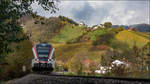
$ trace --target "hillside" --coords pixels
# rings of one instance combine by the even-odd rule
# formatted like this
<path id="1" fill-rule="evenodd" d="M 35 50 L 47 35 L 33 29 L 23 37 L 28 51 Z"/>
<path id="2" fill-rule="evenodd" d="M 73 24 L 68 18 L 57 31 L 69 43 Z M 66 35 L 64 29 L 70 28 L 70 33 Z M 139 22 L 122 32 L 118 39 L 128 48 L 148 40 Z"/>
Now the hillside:
<path id="1" fill-rule="evenodd" d="M 149 53 L 148 50 L 150 39 L 150 35 L 147 31 L 147 33 L 138 31 L 129 31 L 125 28 L 128 26 L 126 26 L 122 28 L 119 26 L 116 28 L 109 28 L 99 27 L 96 29 L 91 29 L 86 26 L 82 25 L 79 25 L 71 19 L 62 16 L 60 17 L 52 17 L 48 19 L 39 17 L 38 19 L 27 21 L 25 25 L 25 30 L 32 31 L 32 39 L 37 43 L 42 41 L 46 41 L 50 43 L 54 46 L 56 51 L 55 50 L 56 70 L 54 71 L 61 71 L 60 68 L 62 68 L 66 71 L 69 71 L 73 73 L 77 74 L 80 72 L 88 73 L 92 74 L 96 70 L 101 68 L 97 66 L 110 66 L 111 62 L 115 60 L 121 60 L 129 63 L 135 66 L 136 67 L 130 67 L 129 71 L 132 75 L 138 73 L 139 77 L 141 74 L 137 71 L 139 67 L 142 68 L 141 62 L 140 59 L 144 59 L 141 57 L 147 58 L 148 54 L 144 53 Z M 144 66 L 147 66 L 147 60 L 143 61 L 146 65 Z M 119 75 L 119 72 L 114 74 Z M 32 22 L 37 24 L 31 24 L 31 22 Z M 132 59 L 137 59 L 135 63 L 135 60 Z M 111 75 L 112 77 L 112 74 L 108 74 Z M 125 71 L 124 74 L 126 74 Z"/>
<path id="2" fill-rule="evenodd" d="M 62 30 L 64 26 L 69 24 L 71 25 L 75 25 L 75 26 L 79 24 L 77 23 L 71 19 L 68 18 L 63 16 L 55 17 L 46 18 L 39 16 L 34 17 L 36 18 L 31 18 L 30 16 L 26 16 L 22 19 L 24 20 L 22 21 L 24 25 L 24 32 L 30 36 L 33 41 L 38 43 L 39 42 L 44 41 L 46 42 L 51 41 L 52 38 L 56 36 L 54 35 L 56 35 Z"/>
<path id="3" fill-rule="evenodd" d="M 34 43 L 39 43 L 44 41 L 49 43 L 53 45 L 55 49 L 55 59 L 56 63 L 54 71 L 58 72 L 69 71 L 65 73 L 68 73 L 74 75 L 90 75 L 113 76 L 121 76 L 119 75 L 126 77 L 140 77 L 144 73 L 139 70 L 143 70 L 145 72 L 144 76 L 147 72 L 147 68 L 143 67 L 144 66 L 148 66 L 150 62 L 149 58 L 150 52 L 150 33 L 146 32 L 133 31 L 129 31 L 125 28 L 112 28 L 98 27 L 97 29 L 93 29 L 83 25 L 78 25 L 78 23 L 73 21 L 73 20 L 63 16 L 46 18 L 39 16 L 35 18 L 25 17 L 23 22 L 24 24 L 23 32 L 30 38 L 20 43 L 18 43 L 12 44 L 13 51 L 8 56 L 6 59 L 7 61 L 5 66 L 7 66 L 3 69 L 2 76 L 5 78 L 9 77 L 12 78 L 19 77 L 25 74 L 30 73 L 30 67 L 29 63 L 31 62 L 32 56 L 32 49 L 31 49 Z M 96 75 L 95 70 L 100 70 L 100 67 L 110 67 L 112 62 L 116 60 L 119 60 L 130 64 L 130 66 L 126 69 L 121 67 L 113 68 L 110 73 L 106 74 L 97 74 Z M 23 73 L 21 70 L 23 65 L 27 66 L 27 72 Z M 112 72 L 117 70 L 116 69 L 122 71 L 121 73 Z M 11 73 L 15 73 L 17 75 L 11 75 Z M 12 72 L 11 68 L 15 69 Z M 20 59 L 24 60 L 22 61 L 18 60 Z M 17 65 L 19 66 L 14 66 Z"/>
<path id="4" fill-rule="evenodd" d="M 122 26 L 126 29 L 131 28 L 129 27 L 134 27 L 135 28 L 139 30 L 137 31 L 144 32 L 150 32 L 150 25 L 148 24 L 135 24 L 131 25 L 114 25 L 111 27 L 116 28 L 120 28 L 118 27 Z"/>
<path id="5" fill-rule="evenodd" d="M 142 47 L 148 43 L 149 41 L 150 43 L 150 38 L 149 40 L 148 35 L 137 32 L 129 31 L 125 30 L 120 32 L 116 35 L 116 39 L 122 42 L 126 43 L 131 47 L 134 45 L 136 45 L 141 48 Z"/>
<path id="6" fill-rule="evenodd" d="M 103 65 L 108 66 L 113 61 L 117 59 L 120 60 L 125 60 L 133 64 L 136 63 L 133 59 L 136 59 L 137 55 L 136 56 L 134 47 L 137 47 L 138 49 L 142 49 L 147 46 L 148 47 L 149 46 L 148 44 L 150 41 L 149 37 L 150 37 L 149 33 L 145 33 L 136 31 L 129 31 L 125 29 L 119 28 L 109 28 L 107 29 L 103 28 L 99 28 L 95 30 L 90 31 L 86 31 L 89 29 L 86 27 L 82 26 L 78 26 L 66 25 L 59 34 L 58 34 L 54 37 L 52 41 L 57 53 L 55 54 L 57 63 L 65 68 L 65 70 L 73 71 L 74 72 L 78 72 L 82 66 L 83 73 L 84 72 L 91 72 L 96 69 L 98 69 L 98 67 L 96 66 Z M 85 36 L 89 39 L 87 40 L 81 41 L 84 36 Z M 136 69 L 134 66 L 134 69 L 132 70 L 136 70 Z M 112 36 L 107 36 L 109 35 L 114 35 Z M 134 73 L 132 74 L 138 74 L 136 73 L 132 72 Z M 135 66 L 140 66 L 138 65 L 134 64 L 136 65 Z M 97 43 L 96 45 L 93 43 Z M 89 64 L 88 66 L 87 68 L 87 64 Z M 141 51 L 144 52 L 146 51 Z M 111 57 L 114 56 L 113 58 Z"/>
<path id="7" fill-rule="evenodd" d="M 136 28 L 141 32 L 150 32 L 150 24 L 133 24 L 135 25 L 130 25 L 130 27 L 135 27 Z"/>
<path id="8" fill-rule="evenodd" d="M 70 24 L 69 24 L 65 26 L 64 26 L 60 33 L 55 36 L 52 41 L 53 42 L 77 42 L 81 35 L 82 36 L 85 32 L 85 27 L 81 26 L 82 27 L 78 26 L 74 26 Z"/>

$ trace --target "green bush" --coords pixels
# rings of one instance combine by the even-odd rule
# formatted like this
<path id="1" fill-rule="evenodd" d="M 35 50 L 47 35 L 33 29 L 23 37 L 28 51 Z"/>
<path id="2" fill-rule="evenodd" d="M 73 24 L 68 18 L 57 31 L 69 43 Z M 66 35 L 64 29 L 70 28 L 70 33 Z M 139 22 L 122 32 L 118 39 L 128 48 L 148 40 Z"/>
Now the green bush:
<path id="1" fill-rule="evenodd" d="M 113 33 L 115 32 L 108 32 L 104 34 L 99 36 L 100 37 L 97 37 L 96 41 L 93 42 L 93 44 L 94 46 L 102 44 L 107 45 L 109 45 L 110 44 L 112 39 L 113 39 L 115 34 Z"/>
<path id="2" fill-rule="evenodd" d="M 111 28 L 112 27 L 112 23 L 110 22 L 105 22 L 104 25 L 105 28 Z"/>
<path id="3" fill-rule="evenodd" d="M 111 32 L 118 33 L 119 33 L 119 32 L 124 30 L 124 28 L 120 27 L 122 28 L 113 28 L 112 27 Z"/>
<path id="4" fill-rule="evenodd" d="M 107 29 L 98 29 L 94 31 L 93 31 L 88 34 L 91 41 L 92 40 L 96 40 L 97 37 L 106 33 L 107 31 Z"/>

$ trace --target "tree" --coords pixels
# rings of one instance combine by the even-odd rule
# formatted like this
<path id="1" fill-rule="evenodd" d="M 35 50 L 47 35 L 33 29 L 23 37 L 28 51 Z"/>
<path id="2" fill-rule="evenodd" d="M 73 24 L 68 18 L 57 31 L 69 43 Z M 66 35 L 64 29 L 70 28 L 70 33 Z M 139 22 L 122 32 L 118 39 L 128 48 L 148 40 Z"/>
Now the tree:
<path id="1" fill-rule="evenodd" d="M 70 70 L 76 72 L 80 71 L 82 67 L 81 61 L 80 57 L 76 56 L 75 56 L 73 57 L 72 57 L 70 62 L 69 65 Z"/>
<path id="2" fill-rule="evenodd" d="M 140 49 L 140 54 L 142 66 L 142 70 L 144 71 L 145 70 L 149 70 L 149 75 L 150 73 L 150 42 L 148 42 L 145 46 Z"/>
<path id="3" fill-rule="evenodd" d="M 105 22 L 104 25 L 105 28 L 111 28 L 112 27 L 112 23 L 110 22 Z"/>
<path id="4" fill-rule="evenodd" d="M 99 36 L 96 40 L 96 41 L 93 42 L 93 46 L 94 44 L 95 46 L 104 44 L 105 45 L 109 45 L 111 41 L 114 37 L 115 34 L 112 32 L 108 32 L 104 34 Z"/>
<path id="5" fill-rule="evenodd" d="M 36 1 L 40 6 L 41 4 L 41 7 L 47 11 L 51 11 L 51 13 L 55 13 L 58 9 L 55 4 L 58 1 L 50 0 L 0 0 L 0 59 L 4 58 L 4 56 L 6 56 L 9 52 L 9 45 L 14 42 L 18 42 L 22 40 L 23 37 L 19 37 L 19 33 L 23 32 L 22 31 L 22 29 L 18 20 L 23 16 L 26 15 L 30 15 L 35 17 L 36 15 L 33 11 L 31 7 L 31 4 L 35 2 Z M 2 62 L 1 60 L 0 62 Z"/>

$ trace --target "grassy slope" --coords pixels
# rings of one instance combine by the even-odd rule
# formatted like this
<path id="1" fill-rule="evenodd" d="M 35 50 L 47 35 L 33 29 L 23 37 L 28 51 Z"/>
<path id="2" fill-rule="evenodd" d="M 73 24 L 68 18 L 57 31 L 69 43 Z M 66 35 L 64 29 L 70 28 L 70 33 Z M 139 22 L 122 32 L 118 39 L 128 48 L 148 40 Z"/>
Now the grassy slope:
<path id="1" fill-rule="evenodd" d="M 96 30 L 91 32 L 90 31 L 88 35 L 90 38 L 90 40 L 96 40 L 97 36 L 103 35 L 107 30 L 108 29 L 98 29 Z"/>
<path id="2" fill-rule="evenodd" d="M 74 26 L 74 27 L 71 25 L 66 25 L 58 35 L 55 36 L 57 37 L 54 37 L 52 41 L 55 42 L 59 42 L 57 43 L 61 42 L 59 43 L 63 42 L 67 42 L 70 41 L 75 42 L 78 38 L 79 37 L 83 35 L 84 31 L 84 27 Z"/>
<path id="3" fill-rule="evenodd" d="M 137 46 L 141 48 L 142 47 L 148 42 L 150 42 L 150 40 L 144 36 L 141 36 L 143 35 L 145 34 L 140 33 L 143 34 L 141 35 L 139 35 L 134 32 L 125 30 L 120 32 L 116 35 L 116 39 L 122 42 L 126 43 L 131 47 L 136 43 Z"/>
<path id="4" fill-rule="evenodd" d="M 73 56 L 77 56 L 81 58 L 81 60 L 88 59 L 94 60 L 100 62 L 101 58 L 101 53 L 103 52 L 99 51 L 91 51 L 90 49 L 92 45 L 92 42 L 88 41 L 90 42 L 77 43 L 71 44 L 60 44 L 62 43 L 57 44 L 53 44 L 53 45 L 56 49 L 57 54 L 56 52 L 55 54 L 56 58 L 56 60 L 60 60 L 64 62 L 66 62 L 70 61 Z"/>
<path id="5" fill-rule="evenodd" d="M 136 34 L 144 37 L 150 40 L 150 34 L 143 32 L 135 32 Z"/>
<path id="6" fill-rule="evenodd" d="M 76 27 L 72 28 L 71 27 L 69 24 L 68 26 L 67 26 L 61 31 L 59 35 L 56 36 L 53 40 L 59 43 L 53 43 L 53 44 L 56 49 L 56 60 L 60 60 L 64 62 L 66 62 L 70 61 L 73 56 L 80 56 L 78 57 L 82 56 L 82 59 L 88 59 L 95 60 L 95 59 L 99 60 L 101 59 L 101 55 L 102 51 L 98 50 L 94 51 L 96 50 L 90 50 L 90 49 L 92 46 L 92 41 L 89 41 L 80 43 L 66 44 L 65 42 L 69 41 L 70 40 L 75 39 L 82 35 L 83 33 L 83 29 L 81 28 Z M 147 37 L 141 35 L 145 35 L 145 33 L 144 33 L 140 35 L 136 34 L 136 32 L 131 32 L 130 30 L 130 32 L 126 30 L 120 32 L 115 36 L 118 41 L 124 42 L 127 43 L 132 49 L 132 47 L 136 41 L 136 45 L 139 47 L 140 47 L 144 46 L 148 41 L 149 43 L 149 39 L 147 39 Z M 88 34 L 91 39 L 91 40 L 95 40 L 96 38 L 96 36 L 103 34 L 109 30 L 105 30 L 103 29 L 101 30 L 96 30 L 88 33 Z M 121 47 L 119 44 L 118 47 L 119 45 L 121 49 Z"/>

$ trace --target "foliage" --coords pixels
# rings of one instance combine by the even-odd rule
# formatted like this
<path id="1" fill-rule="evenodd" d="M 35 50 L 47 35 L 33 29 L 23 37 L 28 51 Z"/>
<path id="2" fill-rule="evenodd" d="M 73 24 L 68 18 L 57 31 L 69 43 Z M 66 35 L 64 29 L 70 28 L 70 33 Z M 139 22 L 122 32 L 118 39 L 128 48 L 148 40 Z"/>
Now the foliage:
<path id="1" fill-rule="evenodd" d="M 52 1 L 48 0 L 44 1 L 46 0 L 18 0 L 20 1 L 14 0 L 1 0 L 0 3 L 0 19 L 1 17 L 0 22 L 0 58 L 3 58 L 5 54 L 6 55 L 7 55 L 9 51 L 8 47 L 12 42 L 16 42 L 18 39 L 17 35 L 19 34 L 17 33 L 20 33 L 22 29 L 21 28 L 20 23 L 19 25 L 18 19 L 25 15 L 34 15 L 31 6 L 31 4 L 35 1 L 40 5 L 46 10 L 51 10 L 51 12 L 56 12 L 57 9 L 55 4 L 53 0 Z"/>
<path id="2" fill-rule="evenodd" d="M 107 29 L 98 29 L 96 30 L 91 32 L 90 31 L 88 35 L 90 39 L 91 40 L 96 40 L 97 37 L 106 33 L 107 31 Z"/>
<path id="3" fill-rule="evenodd" d="M 93 42 L 93 45 L 96 45 L 94 46 L 102 44 L 106 45 L 110 44 L 111 41 L 114 37 L 114 33 L 112 32 L 108 32 L 104 34 L 99 36 L 96 40 L 96 41 Z"/>
<path id="4" fill-rule="evenodd" d="M 149 39 L 150 41 L 150 34 L 149 33 L 141 32 L 132 32 L 134 33 L 145 38 Z"/>
<path id="5" fill-rule="evenodd" d="M 79 57 L 75 56 L 71 58 L 69 66 L 69 68 L 72 70 L 70 71 L 79 72 L 79 74 L 82 67 L 81 60 Z"/>
<path id="6" fill-rule="evenodd" d="M 121 59 L 120 53 L 116 50 L 107 50 L 106 52 L 102 54 L 102 59 L 101 64 L 104 66 L 110 66 L 112 62 L 116 59 Z"/>
<path id="7" fill-rule="evenodd" d="M 111 32 L 113 32 L 117 34 L 118 33 L 124 30 L 126 30 L 122 27 L 118 28 L 111 28 Z"/>
<path id="8" fill-rule="evenodd" d="M 84 27 L 74 26 L 70 25 L 66 25 L 58 35 L 55 35 L 57 36 L 53 38 L 52 42 L 77 42 L 79 37 L 83 35 L 85 33 L 84 30 L 85 30 Z"/>
<path id="9" fill-rule="evenodd" d="M 101 60 L 101 51 L 94 51 L 90 50 L 91 46 L 92 46 L 91 42 L 84 42 L 82 43 L 77 43 L 69 44 L 65 44 L 61 45 L 60 43 L 56 45 L 57 44 L 53 44 L 56 50 L 55 51 L 57 52 L 55 56 L 56 56 L 56 61 L 62 61 L 62 63 L 67 64 L 65 63 L 69 64 L 67 65 L 69 70 L 70 70 L 72 66 L 72 68 L 76 67 L 73 65 L 76 65 L 76 62 L 74 60 L 78 61 L 77 62 L 78 65 L 79 59 L 82 65 L 82 69 L 83 73 L 85 70 L 89 70 L 90 68 L 89 69 L 85 68 L 85 65 L 87 65 L 82 62 L 87 59 L 92 60 L 94 60 L 99 63 Z M 78 66 L 79 72 L 81 68 L 81 66 Z M 75 59 L 76 57 L 77 59 L 77 60 Z M 78 72 L 78 70 L 75 71 Z M 66 52 L 68 53 L 65 53 Z"/>
<path id="10" fill-rule="evenodd" d="M 109 43 L 110 47 L 112 47 L 114 49 L 123 50 L 121 51 L 130 50 L 129 45 L 124 42 L 118 41 L 118 40 L 114 38 L 115 39 L 111 40 L 110 45 Z"/>
<path id="11" fill-rule="evenodd" d="M 112 23 L 110 22 L 105 22 L 104 25 L 105 28 L 111 28 L 112 27 Z"/>
<path id="12" fill-rule="evenodd" d="M 49 41 L 49 40 L 53 38 L 51 37 L 53 37 L 58 33 L 59 33 L 62 27 L 61 20 L 57 18 L 53 17 L 50 18 L 46 21 L 44 26 L 42 27 L 46 29 L 42 32 L 41 37 L 41 39 L 45 41 Z"/>
<path id="13" fill-rule="evenodd" d="M 110 73 L 108 73 L 112 75 L 110 76 L 119 77 L 126 77 L 128 74 L 127 70 L 128 72 L 128 67 L 127 69 L 125 65 L 121 65 L 119 66 L 114 65 L 114 67 L 112 67 L 112 69 Z"/>
<path id="14" fill-rule="evenodd" d="M 20 77 L 21 76 L 25 74 L 23 73 L 29 73 L 31 68 L 29 65 L 31 65 L 32 53 L 32 45 L 30 41 L 28 40 L 23 40 L 25 41 L 16 44 L 16 43 L 10 46 L 16 47 L 15 48 L 15 52 L 12 53 L 8 55 L 8 57 L 6 59 L 6 63 L 7 63 L 9 64 L 4 67 L 3 68 L 3 72 L 0 73 L 2 78 L 5 79 L 11 79 L 16 77 Z M 22 71 L 22 67 L 23 65 L 26 66 L 26 69 L 28 71 L 24 72 Z"/>
<path id="15" fill-rule="evenodd" d="M 52 40 L 52 38 L 56 36 L 62 29 L 66 24 L 62 23 L 64 22 L 62 21 L 57 17 L 53 17 L 47 18 L 49 19 L 39 16 L 35 18 L 29 17 L 33 19 L 26 20 L 24 21 L 25 25 L 24 31 L 27 33 L 30 33 L 31 35 L 32 40 L 36 42 L 42 42 L 40 41 L 48 42 Z M 26 16 L 25 18 L 24 16 L 24 19 L 28 19 L 26 18 L 30 16 Z M 36 24 L 33 23 L 37 22 L 36 23 Z"/>
<path id="16" fill-rule="evenodd" d="M 147 44 L 149 41 L 150 43 L 150 40 L 142 36 L 136 34 L 136 33 L 125 30 L 120 32 L 115 36 L 116 40 L 117 40 L 124 43 L 128 44 L 131 49 L 134 44 L 136 41 L 136 45 L 140 48 Z"/>
<path id="17" fill-rule="evenodd" d="M 78 75 L 82 75 L 83 74 L 83 70 L 82 66 L 83 66 L 80 62 L 80 67 L 77 72 Z"/>
<path id="18" fill-rule="evenodd" d="M 63 16 L 59 16 L 58 18 L 62 21 L 67 22 L 71 24 L 73 24 L 77 26 L 79 24 L 77 23 L 71 19 L 68 18 Z"/>

